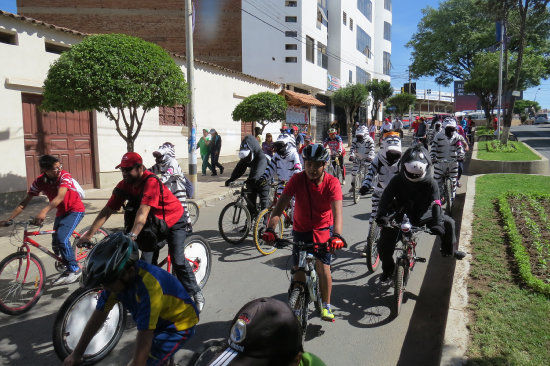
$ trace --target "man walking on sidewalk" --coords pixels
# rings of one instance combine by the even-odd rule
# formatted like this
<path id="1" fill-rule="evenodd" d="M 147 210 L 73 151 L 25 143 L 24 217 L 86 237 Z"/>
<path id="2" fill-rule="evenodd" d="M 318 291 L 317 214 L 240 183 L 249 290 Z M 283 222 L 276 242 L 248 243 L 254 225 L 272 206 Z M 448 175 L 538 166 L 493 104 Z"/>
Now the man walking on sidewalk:
<path id="1" fill-rule="evenodd" d="M 213 173 L 210 175 L 215 176 L 217 175 L 216 168 L 217 166 L 219 169 L 221 174 L 223 174 L 224 168 L 218 161 L 221 150 L 222 142 L 220 137 L 215 129 L 211 129 L 210 131 L 211 137 L 212 135 L 210 144 L 211 148 L 211 162 Z"/>
<path id="2" fill-rule="evenodd" d="M 211 164 L 209 163 L 210 153 L 210 149 L 211 149 L 210 145 L 211 137 L 207 129 L 203 129 L 203 135 L 198 142 L 197 146 L 200 150 L 200 153 L 202 161 L 202 176 L 206 175 L 206 168 L 210 169 L 212 173 L 213 172 Z"/>

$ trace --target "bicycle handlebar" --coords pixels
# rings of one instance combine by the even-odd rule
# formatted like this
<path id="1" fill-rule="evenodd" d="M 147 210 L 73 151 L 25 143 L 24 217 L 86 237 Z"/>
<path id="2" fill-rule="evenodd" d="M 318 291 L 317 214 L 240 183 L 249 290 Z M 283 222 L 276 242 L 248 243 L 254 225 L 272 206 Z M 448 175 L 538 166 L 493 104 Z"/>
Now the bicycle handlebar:
<path id="1" fill-rule="evenodd" d="M 329 246 L 328 242 L 322 243 L 295 242 L 291 240 L 279 238 L 275 242 L 277 248 L 283 248 L 289 245 L 296 245 L 299 250 L 310 250 L 316 252 L 322 251 L 327 252 L 329 251 L 328 246 Z"/>

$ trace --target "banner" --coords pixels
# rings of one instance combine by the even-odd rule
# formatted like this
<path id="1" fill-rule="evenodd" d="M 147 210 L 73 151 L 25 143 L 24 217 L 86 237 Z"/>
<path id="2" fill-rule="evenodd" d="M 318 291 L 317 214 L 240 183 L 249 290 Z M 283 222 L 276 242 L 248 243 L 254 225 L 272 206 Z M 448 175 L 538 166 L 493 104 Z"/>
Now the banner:
<path id="1" fill-rule="evenodd" d="M 288 106 L 286 113 L 286 123 L 291 125 L 294 124 L 301 125 L 309 123 L 309 109 L 306 107 Z"/>

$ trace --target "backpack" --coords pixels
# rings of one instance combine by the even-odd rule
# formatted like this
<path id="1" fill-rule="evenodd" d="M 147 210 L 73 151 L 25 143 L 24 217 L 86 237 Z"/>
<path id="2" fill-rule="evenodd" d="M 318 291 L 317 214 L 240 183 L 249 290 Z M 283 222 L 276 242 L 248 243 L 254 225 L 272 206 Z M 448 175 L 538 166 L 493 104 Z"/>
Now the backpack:
<path id="1" fill-rule="evenodd" d="M 184 176 L 182 180 L 186 191 L 187 198 L 192 198 L 194 194 L 194 189 L 192 184 L 190 180 L 185 177 Z"/>
<path id="2" fill-rule="evenodd" d="M 76 192 L 77 192 L 81 199 L 85 198 L 85 192 L 78 182 L 73 178 L 71 178 L 72 180 L 73 185 Z"/>

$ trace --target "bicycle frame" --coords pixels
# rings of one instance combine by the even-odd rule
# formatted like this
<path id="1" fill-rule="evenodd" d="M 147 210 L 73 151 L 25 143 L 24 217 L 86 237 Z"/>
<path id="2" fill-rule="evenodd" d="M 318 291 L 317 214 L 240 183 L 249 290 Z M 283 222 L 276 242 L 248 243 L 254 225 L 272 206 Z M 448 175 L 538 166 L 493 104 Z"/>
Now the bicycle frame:
<path id="1" fill-rule="evenodd" d="M 317 273 L 315 269 L 315 263 L 316 259 L 312 253 L 309 253 L 305 250 L 299 250 L 299 254 L 298 269 L 290 271 L 293 274 L 297 272 L 303 272 L 306 276 L 307 300 L 308 304 L 315 296 L 313 285 L 318 278 Z M 291 289 L 293 286 L 294 280 L 291 278 Z"/>
<path id="2" fill-rule="evenodd" d="M 23 243 L 18 249 L 18 251 L 23 252 L 30 253 L 31 248 L 30 248 L 29 244 L 34 247 L 40 250 L 47 255 L 57 261 L 66 265 L 66 261 L 62 257 L 57 255 L 42 245 L 30 238 L 31 236 L 50 235 L 55 234 L 57 230 L 48 230 L 28 231 L 27 228 L 28 224 L 25 224 L 24 227 L 23 239 Z M 79 233 L 75 231 L 70 235 L 76 239 L 80 238 Z M 80 255 L 76 257 L 77 262 L 83 259 L 87 255 Z"/>

